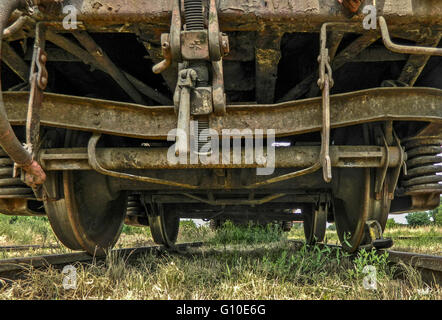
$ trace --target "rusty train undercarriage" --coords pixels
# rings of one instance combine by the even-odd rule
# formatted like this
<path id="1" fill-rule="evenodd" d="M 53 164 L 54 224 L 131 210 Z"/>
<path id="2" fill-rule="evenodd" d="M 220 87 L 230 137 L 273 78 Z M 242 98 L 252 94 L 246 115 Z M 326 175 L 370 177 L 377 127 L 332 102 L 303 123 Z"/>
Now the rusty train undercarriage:
<path id="1" fill-rule="evenodd" d="M 365 29 L 366 8 L 372 1 L 304 0 L 100 0 L 4 0 L 0 5 L 1 81 L 0 122 L 0 213 L 12 215 L 47 215 L 56 235 L 69 248 L 99 255 L 118 240 L 123 223 L 150 227 L 155 241 L 170 246 L 176 242 L 180 218 L 210 219 L 217 224 L 224 220 L 265 222 L 303 220 L 307 243 L 323 240 L 327 221 L 335 222 L 343 247 L 352 252 L 361 247 L 388 247 L 392 242 L 382 236 L 388 214 L 432 209 L 439 205 L 442 188 L 442 46 L 442 3 L 436 0 L 377 0 L 373 29 Z M 256 174 L 267 168 L 267 174 Z"/>

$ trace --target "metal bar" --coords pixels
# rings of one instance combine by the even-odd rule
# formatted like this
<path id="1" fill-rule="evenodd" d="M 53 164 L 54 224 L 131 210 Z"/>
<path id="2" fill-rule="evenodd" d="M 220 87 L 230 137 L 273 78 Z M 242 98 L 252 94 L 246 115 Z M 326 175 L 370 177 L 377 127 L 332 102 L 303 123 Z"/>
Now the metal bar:
<path id="1" fill-rule="evenodd" d="M 178 126 L 174 107 L 150 107 L 118 102 L 46 93 L 43 101 L 41 119 L 42 125 L 138 138 L 166 140 L 169 132 Z M 341 127 L 371 122 L 392 120 L 399 121 L 424 121 L 442 123 L 442 90 L 430 88 L 377 88 L 330 96 L 330 103 L 334 106 L 330 111 L 331 128 Z M 251 130 L 260 129 L 274 129 L 277 137 L 320 131 L 322 126 L 322 110 L 321 97 L 278 104 L 258 105 L 228 106 L 225 116 L 211 115 L 209 119 L 210 127 L 220 133 L 225 129 Z M 28 92 L 7 92 L 3 95 L 7 114 L 12 125 L 25 125 L 26 116 Z"/>
<path id="2" fill-rule="evenodd" d="M 175 91 L 177 81 L 178 65 L 177 63 L 172 61 L 171 66 L 162 71 L 161 75 L 172 93 Z M 143 44 L 154 64 L 157 64 L 163 61 L 163 55 L 162 51 L 161 46 L 159 48 L 155 47 L 149 42 L 144 41 Z M 154 38 L 154 35 L 150 36 Z"/>
<path id="3" fill-rule="evenodd" d="M 406 83 L 410 86 L 414 86 L 415 83 L 424 69 L 427 63 L 431 57 L 430 55 L 411 55 L 403 68 L 400 76 L 398 80 L 402 82 Z M 442 32 L 437 32 L 430 36 L 429 36 L 422 40 L 417 42 L 417 46 L 424 46 L 437 47 L 442 37 Z"/>
<path id="4" fill-rule="evenodd" d="M 3 31 L 3 37 L 6 39 L 10 37 L 16 33 L 21 30 L 27 21 L 28 17 L 26 16 L 20 16 L 15 22 Z"/>
<path id="5" fill-rule="evenodd" d="M 364 34 L 359 37 L 344 49 L 337 54 L 334 59 L 332 63 L 332 68 L 334 71 L 337 70 L 347 63 L 351 61 L 367 48 L 379 39 L 379 35 L 373 32 L 369 32 Z"/>
<path id="6" fill-rule="evenodd" d="M 433 55 L 442 56 L 442 48 L 428 47 L 418 46 L 400 45 L 392 42 L 386 21 L 384 17 L 380 16 L 378 19 L 384 44 L 388 49 L 394 52 L 401 53 L 412 54 L 429 55 Z"/>
<path id="7" fill-rule="evenodd" d="M 4 41 L 2 44 L 2 49 L 1 59 L 19 78 L 25 82 L 29 82 L 29 67 L 26 62 L 22 59 L 8 43 Z"/>
<path id="8" fill-rule="evenodd" d="M 398 61 L 403 61 L 407 60 L 408 56 L 404 54 L 395 53 L 388 50 L 384 47 L 369 47 L 352 60 L 352 62 L 375 62 Z"/>
<path id="9" fill-rule="evenodd" d="M 247 163 L 244 149 L 241 154 L 241 163 L 222 164 L 222 154 L 217 163 L 205 164 L 200 162 L 192 164 L 189 157 L 186 162 L 173 164 L 169 163 L 167 158 L 168 148 L 98 148 L 96 152 L 97 162 L 104 168 L 110 170 L 143 169 L 184 169 L 199 168 L 203 169 L 226 168 L 256 168 L 264 166 L 255 162 Z M 344 168 L 353 167 L 361 168 L 366 167 L 397 167 L 400 163 L 400 151 L 398 147 L 389 147 L 387 153 L 385 148 L 377 146 L 330 146 L 331 166 Z M 40 152 L 39 159 L 44 169 L 49 171 L 60 170 L 89 170 L 93 168 L 89 165 L 87 150 L 83 148 L 75 148 L 69 149 L 64 148 L 60 149 L 45 149 Z M 293 147 L 279 148 L 275 149 L 275 168 L 291 168 L 312 166 L 320 156 L 320 146 L 295 146 Z M 391 155 L 386 163 L 386 154 Z M 233 159 L 233 151 L 231 151 L 230 159 Z"/>
<path id="10" fill-rule="evenodd" d="M 89 34 L 83 31 L 77 31 L 72 33 L 75 37 L 86 49 L 95 59 L 101 67 L 100 69 L 104 69 L 121 87 L 136 103 L 144 105 L 145 101 L 139 92 L 128 80 L 124 74 L 112 61 L 108 56 L 96 43 Z"/>
<path id="11" fill-rule="evenodd" d="M 190 87 L 181 87 L 180 100 L 178 112 L 177 128 L 175 150 L 175 155 L 184 155 L 190 153 L 190 109 Z"/>
<path id="12" fill-rule="evenodd" d="M 344 49 L 337 54 L 334 58 L 331 66 L 333 71 L 337 70 L 347 63 L 351 61 L 359 55 L 363 51 L 379 39 L 379 35 L 370 31 L 369 33 L 364 34 L 359 37 Z M 312 86 L 317 77 L 317 71 L 315 71 L 287 92 L 280 100 L 281 102 L 299 98 L 309 91 Z M 336 28 L 333 25 L 332 28 Z"/>
<path id="13" fill-rule="evenodd" d="M 259 30 L 263 25 L 271 23 L 284 31 L 297 30 L 304 32 L 318 31 L 323 23 L 340 21 L 345 22 L 349 20 L 344 8 L 335 0 L 321 1 L 290 1 L 284 0 L 262 1 L 240 0 L 223 0 L 218 3 L 219 18 L 221 27 L 223 31 L 238 30 L 247 30 L 252 31 Z M 126 30 L 131 28 L 121 28 L 127 24 L 140 23 L 153 25 L 157 28 L 162 28 L 161 32 L 168 30 L 170 25 L 172 4 L 170 0 L 143 1 L 135 0 L 107 0 L 98 6 L 96 0 L 77 1 L 79 12 L 78 20 L 102 30 L 106 26 L 114 26 Z M 378 14 L 387 17 L 391 24 L 397 24 L 398 29 L 407 26 L 420 26 L 424 23 L 437 26 L 442 24 L 442 9 L 438 0 L 421 0 L 418 5 L 411 1 L 402 1 L 401 6 L 395 5 L 394 0 L 386 0 L 384 6 L 378 6 Z M 64 18 L 59 8 L 55 6 L 48 12 L 48 16 L 60 21 Z M 364 15 L 353 16 L 355 30 L 363 31 L 362 22 Z"/>
<path id="14" fill-rule="evenodd" d="M 283 193 L 279 194 L 275 194 L 264 197 L 260 199 L 251 200 L 241 199 L 225 199 L 211 200 L 207 199 L 191 194 L 185 193 L 181 193 L 184 195 L 192 199 L 215 206 L 220 205 L 260 205 L 274 200 L 285 196 L 286 194 Z"/>
<path id="15" fill-rule="evenodd" d="M 38 23 L 35 30 L 36 34 L 34 46 L 34 50 L 30 74 L 30 84 L 31 88 L 28 107 L 28 111 L 26 127 L 26 140 L 27 146 L 34 157 L 38 149 L 40 138 L 40 123 L 41 107 L 45 88 L 46 89 L 48 81 L 48 73 L 46 69 L 46 65 L 47 57 L 45 52 L 46 38 L 46 26 L 42 23 Z"/>
<path id="16" fill-rule="evenodd" d="M 135 88 L 141 92 L 141 93 L 155 101 L 163 105 L 169 105 L 173 104 L 172 100 L 144 83 L 128 73 L 123 71 L 124 76 L 125 75 L 129 82 L 133 84 Z"/>
<path id="17" fill-rule="evenodd" d="M 88 148 L 88 157 L 90 166 L 96 171 L 102 174 L 122 179 L 126 179 L 130 180 L 163 185 L 192 189 L 197 189 L 198 186 L 167 180 L 154 178 L 143 176 L 139 176 L 131 174 L 117 172 L 105 169 L 98 162 L 96 155 L 96 145 L 101 135 L 97 134 L 94 134 L 89 141 Z"/>
<path id="18" fill-rule="evenodd" d="M 257 36 L 255 52 L 256 76 L 256 99 L 257 103 L 274 103 L 275 90 L 278 70 L 278 64 L 281 57 L 280 43 L 283 34 L 281 33 L 269 31 L 259 32 Z"/>
<path id="19" fill-rule="evenodd" d="M 73 42 L 66 38 L 48 29 L 47 34 L 47 40 L 51 42 L 78 58 L 84 63 L 92 66 L 106 73 L 109 73 L 109 70 L 105 68 L 99 63 L 95 59 L 90 53 L 83 49 Z M 148 86 L 141 81 L 126 72 L 122 71 L 122 72 L 129 82 L 142 93 L 151 99 L 157 102 L 162 104 L 167 105 L 172 103 L 170 99 L 159 92 Z"/>
<path id="20" fill-rule="evenodd" d="M 330 59 L 331 63 L 334 59 L 336 55 L 339 46 L 342 40 L 345 33 L 340 31 L 331 31 L 328 36 L 326 36 L 327 41 L 326 42 L 326 46 L 328 49 Z M 314 97 L 319 95 L 320 90 L 316 83 L 313 81 L 311 85 L 310 89 L 307 95 L 307 97 Z"/>

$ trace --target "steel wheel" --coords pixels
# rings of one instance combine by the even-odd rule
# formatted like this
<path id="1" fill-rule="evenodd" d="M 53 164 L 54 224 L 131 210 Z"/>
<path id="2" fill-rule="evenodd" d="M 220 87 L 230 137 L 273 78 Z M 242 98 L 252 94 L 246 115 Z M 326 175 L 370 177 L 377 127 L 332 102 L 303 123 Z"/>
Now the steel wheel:
<path id="1" fill-rule="evenodd" d="M 109 187 L 108 178 L 93 171 L 67 171 L 62 173 L 52 173 L 45 186 L 50 196 L 59 193 L 58 200 L 49 199 L 44 202 L 47 215 L 54 232 L 59 240 L 66 246 L 73 250 L 84 250 L 93 255 L 102 255 L 117 242 L 122 229 L 125 216 L 126 204 L 126 193 L 112 191 Z M 77 135 L 68 137 L 66 146 L 82 146 L 88 139 L 88 135 L 76 134 Z"/>
<path id="2" fill-rule="evenodd" d="M 308 244 L 314 244 L 317 242 L 322 242 L 325 236 L 327 219 L 327 210 L 326 206 L 321 205 L 316 210 L 313 205 L 309 209 L 303 212 L 304 219 L 303 223 L 304 227 L 304 232 L 307 245 Z"/>
<path id="3" fill-rule="evenodd" d="M 105 178 L 100 175 L 93 172 L 83 172 L 79 173 L 65 172 L 62 175 L 64 198 L 56 201 L 46 201 L 45 204 L 48 217 L 55 234 L 62 243 L 69 248 L 75 250 L 84 250 L 93 255 L 100 255 L 104 254 L 106 250 L 114 246 L 120 235 L 125 215 L 125 197 L 120 194 L 113 194 L 106 186 Z"/>
<path id="4" fill-rule="evenodd" d="M 335 190 L 334 208 L 334 212 L 337 234 L 344 249 L 349 252 L 354 252 L 361 246 L 371 246 L 373 241 L 367 226 L 367 222 L 377 221 L 383 232 L 385 227 L 390 207 L 391 200 L 389 200 L 385 191 L 379 200 L 374 198 L 374 175 L 370 169 L 341 169 L 339 176 L 339 190 Z M 386 186 L 383 190 L 386 191 Z"/>
<path id="5" fill-rule="evenodd" d="M 152 236 L 155 243 L 169 247 L 173 247 L 177 239 L 179 228 L 179 224 L 180 220 L 179 216 L 171 212 L 165 212 L 165 208 L 162 204 L 156 203 L 151 203 L 148 218 Z"/>
<path id="6" fill-rule="evenodd" d="M 66 202 L 64 198 L 57 200 L 44 200 L 45 210 L 53 231 L 59 240 L 68 248 L 74 250 L 81 250 L 82 246 L 76 237 L 68 217 Z M 48 194 L 54 194 L 56 189 L 60 187 L 62 183 L 62 174 L 52 172 L 47 175 L 47 179 L 45 186 L 47 190 L 51 190 Z"/>

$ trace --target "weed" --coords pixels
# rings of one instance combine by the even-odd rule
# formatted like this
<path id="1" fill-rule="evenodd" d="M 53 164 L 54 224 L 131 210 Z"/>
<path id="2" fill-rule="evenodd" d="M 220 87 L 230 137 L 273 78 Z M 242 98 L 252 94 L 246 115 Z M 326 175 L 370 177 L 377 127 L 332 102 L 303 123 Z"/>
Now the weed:
<path id="1" fill-rule="evenodd" d="M 214 237 L 209 240 L 212 245 L 222 245 L 224 246 L 228 244 L 249 244 L 268 243 L 280 241 L 286 238 L 281 228 L 275 224 L 268 224 L 264 226 L 250 224 L 247 226 L 238 226 L 227 220 L 220 229 L 216 230 Z"/>

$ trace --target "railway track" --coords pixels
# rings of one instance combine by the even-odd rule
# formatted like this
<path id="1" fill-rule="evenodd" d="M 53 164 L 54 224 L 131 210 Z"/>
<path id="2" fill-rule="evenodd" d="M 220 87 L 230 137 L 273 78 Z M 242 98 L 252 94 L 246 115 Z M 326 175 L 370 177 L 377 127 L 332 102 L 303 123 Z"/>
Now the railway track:
<path id="1" fill-rule="evenodd" d="M 428 283 L 432 282 L 437 284 L 442 285 L 442 256 L 429 255 L 409 252 L 404 252 L 392 250 L 386 250 L 389 255 L 389 261 L 400 266 L 401 262 L 407 265 L 417 269 L 421 274 L 424 281 Z"/>
<path id="2" fill-rule="evenodd" d="M 20 276 L 22 272 L 30 267 L 37 268 L 42 268 L 50 266 L 61 268 L 66 265 L 74 263 L 91 263 L 95 261 L 104 260 L 106 257 L 94 257 L 84 252 L 75 252 L 77 253 L 57 254 L 28 257 L 15 258 L 0 260 L 0 278 L 15 279 Z M 419 271 L 422 275 L 423 280 L 428 283 L 436 283 L 442 286 L 442 256 L 431 255 L 416 253 L 391 250 L 380 250 L 380 252 L 387 251 L 389 255 L 389 261 L 393 264 L 400 266 L 403 264 L 411 266 Z M 135 258 L 145 253 L 169 251 L 182 251 L 191 247 L 200 247 L 205 244 L 202 242 L 186 243 L 178 244 L 172 249 L 161 246 L 151 246 L 131 248 L 117 249 L 111 251 L 123 257 Z M 295 240 L 290 240 L 290 242 L 303 245 L 305 241 Z M 340 246 L 327 244 L 320 244 L 332 248 L 340 248 Z M 15 246 L 21 249 L 25 247 L 30 248 L 34 248 L 39 246 Z"/>
<path id="3" fill-rule="evenodd" d="M 404 265 L 410 266 L 416 269 L 421 273 L 423 281 L 427 283 L 436 283 L 442 286 L 442 256 L 400 251 L 381 249 L 380 252 L 388 252 L 389 256 L 388 255 L 389 262 L 396 265 L 401 269 L 401 264 L 406 264 Z M 320 244 L 318 245 L 330 247 L 335 249 L 343 247 L 338 245 L 326 244 Z M 300 240 L 292 240 L 293 243 L 304 244 L 304 241 Z"/>
<path id="4" fill-rule="evenodd" d="M 412 240 L 423 239 L 440 240 L 442 241 L 442 237 L 440 236 L 427 236 L 423 237 L 415 236 L 402 236 L 398 237 L 392 237 L 393 240 Z"/>
<path id="5" fill-rule="evenodd" d="M 57 245 L 44 246 L 42 245 L 11 245 L 9 246 L 0 246 L 0 252 L 4 251 L 8 252 L 19 251 L 27 251 L 31 250 L 48 249 L 56 249 L 61 247 Z"/>
<path id="6" fill-rule="evenodd" d="M 91 263 L 95 261 L 104 260 L 106 256 L 97 256 L 93 257 L 85 252 L 77 252 L 73 253 L 44 255 L 28 257 L 13 258 L 0 260 L 0 277 L 11 279 L 15 279 L 25 270 L 30 267 L 37 268 L 42 268 L 50 266 L 58 268 L 74 263 Z M 204 244 L 201 242 L 194 242 L 190 243 L 186 243 L 178 244 L 172 249 L 157 245 L 141 247 L 117 249 L 112 250 L 112 252 L 121 256 L 135 258 L 145 253 L 169 251 L 180 251 L 190 247 L 199 247 Z"/>

